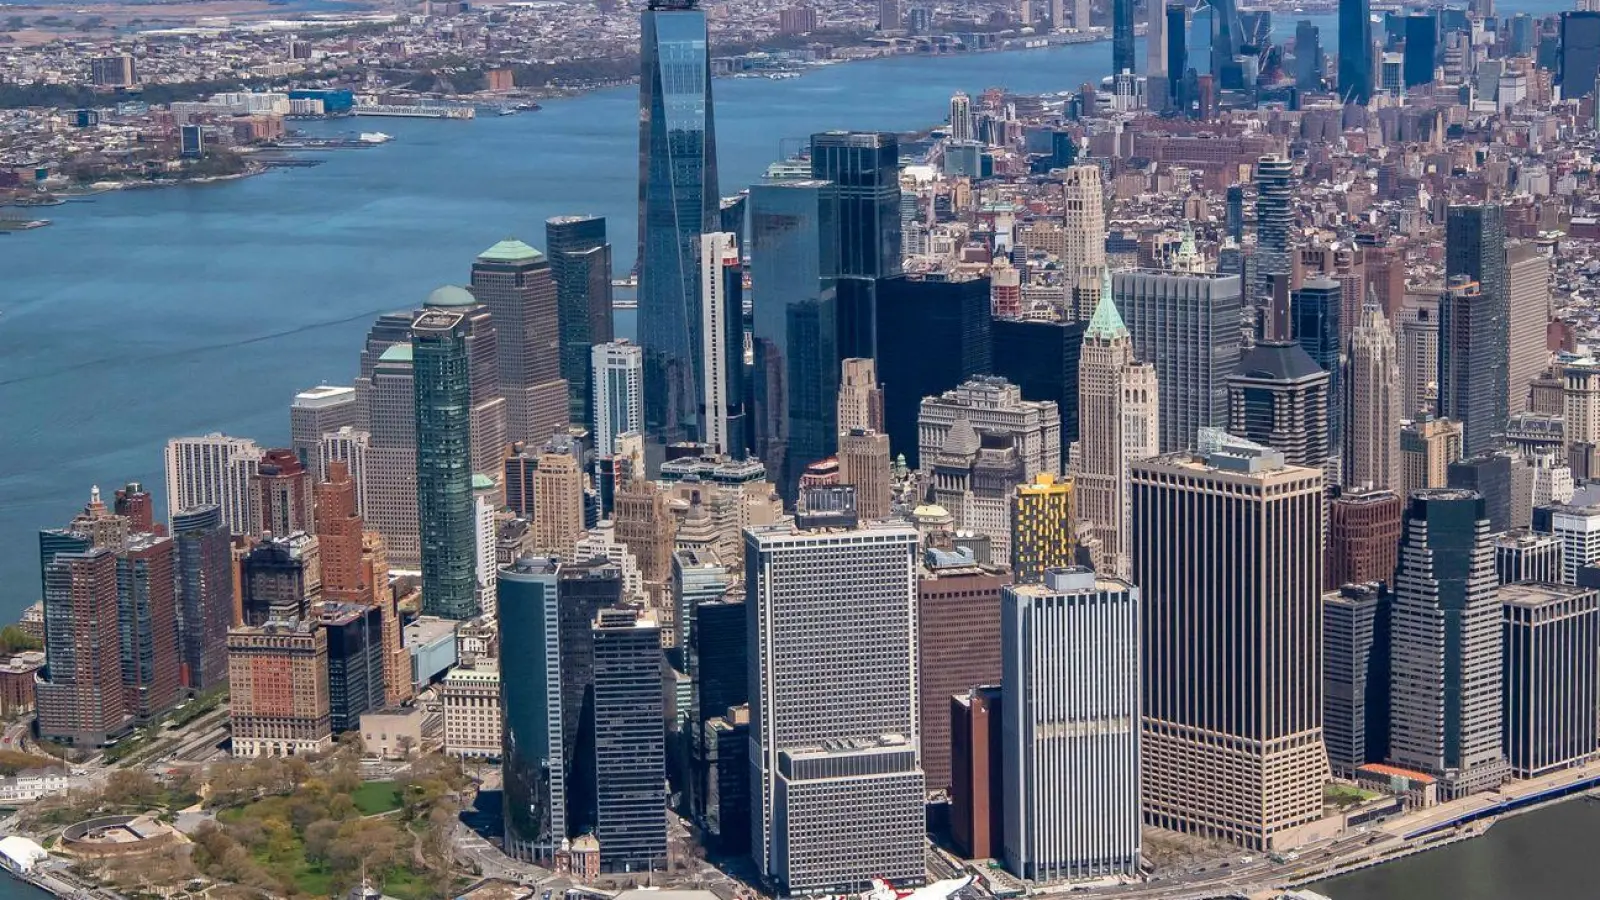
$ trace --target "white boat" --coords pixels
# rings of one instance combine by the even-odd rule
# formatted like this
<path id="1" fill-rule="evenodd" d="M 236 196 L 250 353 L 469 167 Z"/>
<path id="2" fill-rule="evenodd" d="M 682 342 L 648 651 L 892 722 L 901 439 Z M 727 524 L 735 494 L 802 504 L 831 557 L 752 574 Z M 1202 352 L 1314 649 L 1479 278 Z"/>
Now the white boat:
<path id="1" fill-rule="evenodd" d="M 382 132 L 364 132 L 359 135 L 359 140 L 364 143 L 373 144 L 380 144 L 389 142 L 393 140 L 392 136 Z"/>

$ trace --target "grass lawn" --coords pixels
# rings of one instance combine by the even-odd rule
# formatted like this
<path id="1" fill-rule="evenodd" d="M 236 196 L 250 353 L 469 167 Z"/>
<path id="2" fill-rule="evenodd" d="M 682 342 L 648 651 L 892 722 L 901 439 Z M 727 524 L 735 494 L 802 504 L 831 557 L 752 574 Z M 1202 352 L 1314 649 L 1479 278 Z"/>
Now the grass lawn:
<path id="1" fill-rule="evenodd" d="M 1377 798 L 1380 794 L 1362 789 L 1354 786 L 1339 784 L 1327 784 L 1324 792 L 1325 802 L 1342 807 L 1352 806 L 1365 801 Z"/>
<path id="2" fill-rule="evenodd" d="M 352 794 L 352 800 L 357 809 L 364 815 L 368 816 L 400 809 L 402 802 L 399 792 L 392 781 L 367 781 Z"/>
<path id="3" fill-rule="evenodd" d="M 300 893 L 313 897 L 332 897 L 335 893 L 335 874 L 322 864 L 309 861 L 305 855 L 305 847 L 300 834 L 288 830 L 285 841 L 275 844 L 271 841 L 250 849 L 251 857 L 266 870 L 275 874 L 287 874 Z M 432 900 L 422 877 L 405 865 L 397 865 L 380 878 L 373 872 L 374 881 L 382 884 L 383 892 L 403 900 Z M 244 806 L 221 811 L 217 816 L 223 823 L 235 823 L 247 819 L 287 819 L 285 798 L 269 797 Z M 392 782 L 367 782 L 357 793 L 355 803 L 364 810 L 360 795 L 370 794 L 379 811 L 400 806 Z"/>

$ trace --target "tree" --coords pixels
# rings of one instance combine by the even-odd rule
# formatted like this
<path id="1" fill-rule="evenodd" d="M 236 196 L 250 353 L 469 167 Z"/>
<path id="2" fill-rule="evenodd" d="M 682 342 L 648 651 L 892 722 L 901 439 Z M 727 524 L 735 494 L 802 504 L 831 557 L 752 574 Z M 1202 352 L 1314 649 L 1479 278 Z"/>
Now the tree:
<path id="1" fill-rule="evenodd" d="M 29 634 L 18 625 L 12 624 L 0 629 L 0 651 L 9 654 L 25 651 L 38 650 L 42 648 L 42 642 Z M 20 17 L 11 17 L 17 19 Z"/>

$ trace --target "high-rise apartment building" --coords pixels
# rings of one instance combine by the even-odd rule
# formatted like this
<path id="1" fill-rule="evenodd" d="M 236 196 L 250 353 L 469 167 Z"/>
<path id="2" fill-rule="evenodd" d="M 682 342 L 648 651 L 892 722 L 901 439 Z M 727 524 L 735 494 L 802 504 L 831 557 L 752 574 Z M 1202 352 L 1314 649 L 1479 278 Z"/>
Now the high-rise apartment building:
<path id="1" fill-rule="evenodd" d="M 923 766 L 930 791 L 946 790 L 951 782 L 951 754 L 949 706 L 951 697 L 980 685 L 997 683 L 1001 673 L 1001 588 L 1011 580 L 1004 567 L 978 564 L 969 550 L 925 549 L 917 578 L 918 627 L 919 709 Z"/>
<path id="2" fill-rule="evenodd" d="M 1369 304 L 1363 310 L 1360 320 L 1350 334 L 1345 386 L 1343 484 L 1353 487 L 1398 491 L 1402 485 L 1400 443 L 1402 409 L 1397 347 L 1393 331 L 1377 305 Z"/>
<path id="3" fill-rule="evenodd" d="M 697 284 L 700 234 L 716 231 L 720 221 L 720 202 L 706 15 L 693 0 L 660 0 L 643 11 L 639 105 L 640 141 L 638 330 L 645 353 L 646 422 L 651 438 L 671 441 L 697 437 L 696 409 L 701 396 L 699 377 L 699 296 Z"/>
<path id="4" fill-rule="evenodd" d="M 369 388 L 365 389 L 370 416 L 370 439 L 365 484 L 371 527 L 385 537 L 392 561 L 399 567 L 414 568 L 420 564 L 420 531 L 417 482 L 417 428 L 414 354 L 407 328 L 406 342 L 387 346 L 374 361 Z"/>
<path id="5" fill-rule="evenodd" d="M 1338 88 L 1342 102 L 1366 106 L 1374 92 L 1374 78 L 1373 41 L 1369 0 L 1340 0 L 1338 7 Z"/>
<path id="6" fill-rule="evenodd" d="M 1228 422 L 1229 398 L 1227 380 L 1239 366 L 1242 350 L 1243 306 L 1240 276 L 1231 274 L 1137 270 L 1113 274 L 1113 298 L 1132 336 L 1138 358 L 1154 364 L 1160 389 L 1159 445 L 1163 454 L 1194 448 L 1199 428 L 1224 428 Z"/>
<path id="7" fill-rule="evenodd" d="M 1175 454 L 1133 464 L 1134 572 L 1143 598 L 1143 792 L 1146 823 L 1264 850 L 1281 833 L 1319 819 L 1328 764 L 1323 744 L 1321 598 L 1323 551 L 1323 478 L 1320 470 L 1287 465 L 1281 452 L 1209 431 L 1200 455 Z M 1207 672 L 1256 672 L 1241 681 L 1221 682 Z M 1256 572 L 1244 580 L 1206 577 L 1219 572 Z"/>
<path id="8" fill-rule="evenodd" d="M 1073 493 L 1073 481 L 1042 472 L 1031 482 L 1015 487 L 1011 521 L 1012 530 L 1011 545 L 1012 572 L 1017 583 L 1031 583 L 1041 581 L 1047 569 L 1075 566 L 1076 530 L 1077 518 Z"/>
<path id="9" fill-rule="evenodd" d="M 1509 413 L 1509 285 L 1507 279 L 1506 233 L 1502 207 L 1493 204 L 1449 206 L 1447 213 L 1445 254 L 1447 283 L 1440 310 L 1439 413 L 1461 421 L 1465 429 L 1465 452 L 1471 455 L 1491 448 L 1495 435 L 1502 432 Z M 1475 293 L 1465 286 L 1474 283 L 1479 287 Z"/>
<path id="10" fill-rule="evenodd" d="M 590 382 L 593 386 L 593 438 L 597 457 L 611 457 L 616 452 L 616 436 L 627 432 L 642 432 L 644 427 L 643 404 L 643 354 L 641 348 L 626 339 L 594 345 L 591 350 L 591 369 Z"/>
<path id="11" fill-rule="evenodd" d="M 1548 368 L 1550 356 L 1546 344 L 1550 313 L 1550 258 L 1529 243 L 1519 243 L 1510 248 L 1507 267 L 1508 289 L 1508 412 L 1513 415 L 1528 410 L 1530 385 Z"/>
<path id="12" fill-rule="evenodd" d="M 892 513 L 890 440 L 886 434 L 861 428 L 855 428 L 840 432 L 838 456 L 841 483 L 856 487 L 858 513 L 865 519 L 884 519 Z"/>
<path id="13" fill-rule="evenodd" d="M 1001 604 L 1003 652 L 1002 721 L 1004 768 L 1004 856 L 1008 869 L 1026 879 L 1042 882 L 1131 875 L 1139 869 L 1141 840 L 1140 751 L 1140 599 L 1138 589 L 1123 581 L 1097 576 L 1089 569 L 1050 569 L 1041 583 L 1006 587 Z"/>
<path id="14" fill-rule="evenodd" d="M 847 358 L 842 361 L 837 408 L 837 423 L 841 434 L 853 429 L 868 429 L 880 432 L 885 431 L 884 412 L 884 395 L 882 387 L 877 380 L 877 370 L 875 360 L 868 358 Z"/>
<path id="15" fill-rule="evenodd" d="M 495 366 L 499 391 L 505 402 L 505 441 L 543 442 L 568 422 L 568 387 L 561 368 L 562 340 L 557 291 L 550 262 L 543 253 L 521 241 L 509 239 L 498 242 L 478 255 L 471 267 L 470 291 L 489 310 L 495 332 Z M 473 470 L 480 473 L 491 472 L 480 465 Z"/>
<path id="16" fill-rule="evenodd" d="M 1257 192 L 1256 205 L 1256 232 L 1257 240 L 1255 258 L 1257 281 L 1254 294 L 1258 299 L 1271 296 L 1273 278 L 1279 276 L 1289 277 L 1293 272 L 1290 242 L 1290 232 L 1294 225 L 1293 198 L 1295 184 L 1293 163 L 1283 157 L 1265 156 L 1257 162 L 1255 178 Z"/>
<path id="17" fill-rule="evenodd" d="M 320 555 L 323 597 L 331 601 L 362 604 L 376 608 L 379 614 L 382 672 L 385 693 L 382 705 L 391 706 L 410 698 L 412 690 L 410 655 L 402 645 L 401 621 L 389 583 L 389 569 L 385 544 L 380 534 L 365 530 L 365 523 L 356 508 L 354 483 L 342 463 L 335 461 L 329 464 L 326 477 L 316 488 L 317 534 Z"/>
<path id="18" fill-rule="evenodd" d="M 1229 433 L 1280 451 L 1290 465 L 1322 468 L 1329 458 L 1328 400 L 1330 376 L 1295 342 L 1266 339 L 1247 352 L 1241 360 L 1237 371 L 1228 378 Z"/>
<path id="19" fill-rule="evenodd" d="M 666 762 L 662 678 L 663 659 L 660 628 L 655 622 L 627 609 L 602 610 L 594 623 L 593 651 L 594 659 L 593 687 L 595 728 L 593 772 L 597 805 L 596 838 L 600 841 L 601 867 L 613 871 L 650 870 L 666 864 L 667 846 Z"/>
<path id="20" fill-rule="evenodd" d="M 1009 436 L 1023 462 L 1026 479 L 1041 473 L 1058 474 L 1063 470 L 1060 449 L 1060 413 L 1055 402 L 1026 400 L 1017 386 L 1000 377 L 982 376 L 964 382 L 952 390 L 922 398 L 918 420 L 919 459 L 925 468 L 945 444 L 951 430 L 961 419 L 980 432 Z"/>
<path id="21" fill-rule="evenodd" d="M 1437 414 L 1437 401 L 1439 330 L 1439 311 L 1437 302 L 1401 310 L 1399 322 L 1398 352 L 1400 361 L 1402 418 L 1420 418 Z"/>
<path id="22" fill-rule="evenodd" d="M 430 300 L 430 306 L 413 322 L 412 355 L 415 395 L 416 472 L 415 477 L 424 612 L 448 618 L 465 619 L 477 615 L 473 504 L 472 420 L 473 416 L 472 368 L 468 340 L 473 328 L 467 312 Z"/>
<path id="23" fill-rule="evenodd" d="M 1067 293 L 1064 298 L 1074 320 L 1088 319 L 1097 303 L 1107 266 L 1105 250 L 1106 236 L 1106 218 L 1101 168 L 1097 165 L 1086 164 L 1068 167 L 1062 175 L 1063 209 L 1062 231 L 1065 245 L 1061 263 Z"/>
<path id="24" fill-rule="evenodd" d="M 731 232 L 708 232 L 700 237 L 699 260 L 700 305 L 699 313 L 701 392 L 699 407 L 701 442 L 721 453 L 741 459 L 747 451 L 745 406 L 743 272 L 738 236 Z"/>
<path id="25" fill-rule="evenodd" d="M 1389 612 L 1391 596 L 1382 583 L 1347 583 L 1323 598 L 1324 665 L 1323 674 L 1324 710 L 1324 734 L 1331 770 L 1338 777 L 1351 778 L 1358 767 L 1387 758 L 1389 722 L 1388 718 Z"/>
<path id="26" fill-rule="evenodd" d="M 324 385 L 296 394 L 290 406 L 290 445 L 304 466 L 315 471 L 319 449 L 324 435 L 336 432 L 345 427 L 355 428 L 361 425 L 355 387 Z"/>
<path id="27" fill-rule="evenodd" d="M 90 58 L 91 82 L 95 87 L 123 88 L 132 87 L 138 83 L 136 74 L 135 59 L 131 54 L 127 53 Z"/>
<path id="28" fill-rule="evenodd" d="M 560 342 L 561 376 L 569 387 L 568 420 L 577 423 L 590 423 L 594 417 L 590 404 L 594 396 L 590 348 L 613 340 L 612 250 L 606 235 L 606 220 L 600 216 L 579 215 L 554 217 L 546 220 L 546 251 L 557 296 Z"/>
<path id="29" fill-rule="evenodd" d="M 832 183 L 827 193 L 834 208 L 833 228 L 822 235 L 833 243 L 832 252 L 823 252 L 822 261 L 834 264 L 822 274 L 835 277 L 836 292 L 837 358 L 877 357 L 876 326 L 880 281 L 901 274 L 903 261 L 900 209 L 901 196 L 898 139 L 893 133 L 833 131 L 811 135 L 811 177 Z"/>
<path id="30" fill-rule="evenodd" d="M 532 539 L 534 552 L 544 555 L 571 559 L 574 547 L 584 530 L 583 505 L 583 473 L 576 458 L 566 453 L 546 452 L 540 456 L 538 470 L 535 475 L 535 505 L 532 524 Z"/>
<path id="31" fill-rule="evenodd" d="M 269 449 L 258 462 L 249 483 L 253 523 L 251 534 L 287 535 L 297 531 L 312 531 L 314 526 L 313 486 L 316 478 L 293 449 Z"/>
<path id="32" fill-rule="evenodd" d="M 746 530 L 746 598 L 751 607 L 751 834 L 753 855 L 760 873 L 784 895 L 860 888 L 876 877 L 898 884 L 924 879 L 924 776 L 921 768 L 918 698 L 915 559 L 919 535 L 910 525 L 892 524 L 806 529 L 801 522 Z M 836 780 L 841 772 L 857 773 L 845 789 Z"/>
<path id="33" fill-rule="evenodd" d="M 1450 799 L 1497 787 L 1508 775 L 1502 745 L 1502 628 L 1488 518 L 1482 497 L 1471 491 L 1441 489 L 1418 491 L 1410 496 L 1395 583 L 1392 622 L 1392 655 L 1390 762 L 1439 778 L 1441 799 Z"/>
<path id="34" fill-rule="evenodd" d="M 260 626 L 235 628 L 228 632 L 227 644 L 233 756 L 250 758 L 315 754 L 332 747 L 331 712 L 328 689 L 328 633 L 311 620 L 271 622 Z"/>
<path id="35" fill-rule="evenodd" d="M 1449 464 L 1462 457 L 1462 425 L 1449 419 L 1429 417 L 1402 427 L 1400 443 L 1401 469 L 1401 496 L 1407 498 L 1416 491 L 1428 488 L 1446 487 Z"/>
<path id="36" fill-rule="evenodd" d="M 526 556 L 497 573 L 497 615 L 503 645 L 523 649 L 501 655 L 501 702 L 504 714 L 503 767 L 506 852 L 516 859 L 532 861 L 553 860 L 556 849 L 567 836 L 568 768 L 567 714 L 563 692 L 563 665 L 557 583 L 559 570 L 555 560 Z"/>
<path id="37" fill-rule="evenodd" d="M 147 723 L 166 713 L 179 701 L 182 684 L 180 661 L 174 542 L 170 537 L 141 534 L 131 537 L 117 555 L 116 571 L 119 617 L 119 640 L 124 699 L 128 713 L 141 723 Z"/>
<path id="38" fill-rule="evenodd" d="M 1096 570 L 1117 577 L 1129 576 L 1129 534 L 1131 523 L 1127 468 L 1132 461 L 1159 454 L 1159 389 L 1152 364 L 1136 362 L 1130 334 L 1113 303 L 1109 271 L 1105 276 L 1102 295 L 1087 328 L 1080 363 L 1079 438 L 1074 455 L 1074 483 L 1078 515 L 1090 524 Z"/>
<path id="39" fill-rule="evenodd" d="M 182 683 L 191 690 L 206 691 L 225 683 L 227 678 L 226 639 L 235 616 L 236 594 L 230 532 L 218 506 L 210 505 L 179 511 L 172 516 L 170 530 L 176 544 L 177 611 L 180 635 L 179 648 Z"/>
<path id="40" fill-rule="evenodd" d="M 133 724 L 125 695 L 121 655 L 117 555 L 113 549 L 83 547 L 79 550 L 55 553 L 43 568 L 46 666 L 35 684 L 39 737 L 85 747 L 95 747 L 124 733 Z"/>
<path id="41" fill-rule="evenodd" d="M 1600 594 L 1594 589 L 1552 584 L 1526 584 L 1504 585 L 1498 594 L 1503 616 L 1504 700 L 1504 748 L 1509 769 L 1517 778 L 1531 778 L 1579 765 L 1594 758 L 1600 729 L 1597 725 L 1597 710 L 1600 706 L 1600 657 Z"/>
<path id="42" fill-rule="evenodd" d="M 1345 490 L 1328 502 L 1328 544 L 1324 586 L 1329 590 L 1336 590 L 1343 585 L 1378 581 L 1391 582 L 1394 575 L 1404 502 L 1396 493 L 1386 490 Z"/>
<path id="43" fill-rule="evenodd" d="M 949 106 L 949 134 L 951 142 L 966 143 L 974 140 L 974 123 L 972 114 L 970 97 L 964 92 L 958 91 L 951 96 Z"/>
<path id="44" fill-rule="evenodd" d="M 371 442 L 371 433 L 346 427 L 322 436 L 313 461 L 314 471 L 320 480 L 327 480 L 333 465 L 337 463 L 343 466 L 347 477 L 352 481 L 357 513 L 367 516 L 367 483 Z"/>
<path id="45" fill-rule="evenodd" d="M 169 520 L 180 511 L 206 505 L 216 505 L 221 509 L 224 520 L 234 534 L 251 533 L 255 520 L 250 501 L 250 481 L 264 452 L 251 440 L 212 433 L 201 437 L 172 439 L 168 442 L 165 459 L 167 499 Z"/>

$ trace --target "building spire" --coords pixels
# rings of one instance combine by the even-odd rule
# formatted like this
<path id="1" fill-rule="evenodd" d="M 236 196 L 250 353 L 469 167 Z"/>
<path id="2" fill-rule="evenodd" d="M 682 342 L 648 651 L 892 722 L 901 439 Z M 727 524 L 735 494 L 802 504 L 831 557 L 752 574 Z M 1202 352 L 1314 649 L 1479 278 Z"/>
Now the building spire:
<path id="1" fill-rule="evenodd" d="M 1112 279 L 1110 269 L 1106 268 L 1103 273 L 1101 294 L 1092 317 L 1087 327 L 1086 336 L 1110 340 L 1128 337 L 1130 334 L 1114 302 L 1112 290 Z"/>

